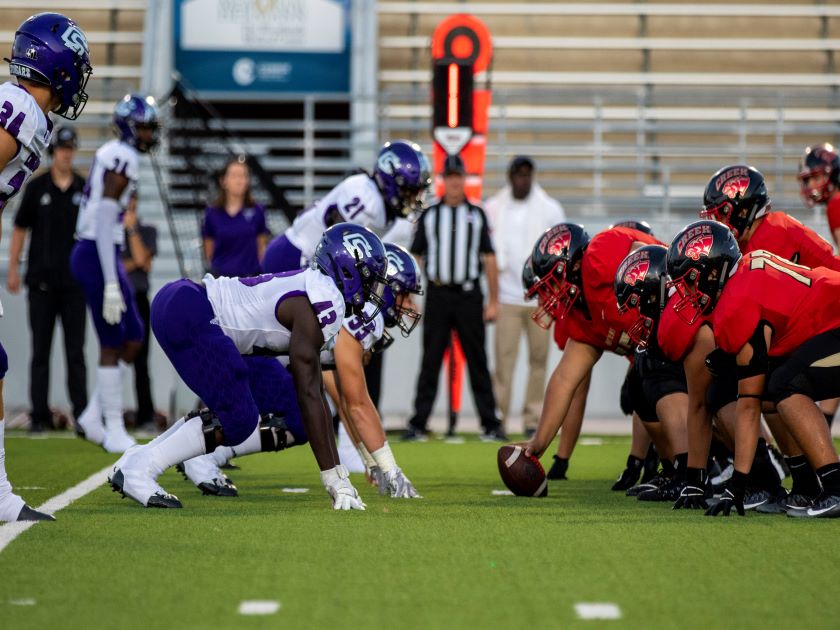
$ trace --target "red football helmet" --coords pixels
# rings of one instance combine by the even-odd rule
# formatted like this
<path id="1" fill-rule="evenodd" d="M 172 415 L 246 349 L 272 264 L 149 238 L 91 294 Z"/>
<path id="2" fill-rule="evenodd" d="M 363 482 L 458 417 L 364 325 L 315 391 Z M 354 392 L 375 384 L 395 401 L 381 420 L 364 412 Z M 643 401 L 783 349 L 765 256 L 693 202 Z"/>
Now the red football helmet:
<path id="1" fill-rule="evenodd" d="M 827 202 L 840 187 L 840 157 L 836 149 L 831 144 L 826 143 L 807 147 L 801 162 L 798 175 L 800 183 L 802 197 L 806 204 L 810 206 Z"/>

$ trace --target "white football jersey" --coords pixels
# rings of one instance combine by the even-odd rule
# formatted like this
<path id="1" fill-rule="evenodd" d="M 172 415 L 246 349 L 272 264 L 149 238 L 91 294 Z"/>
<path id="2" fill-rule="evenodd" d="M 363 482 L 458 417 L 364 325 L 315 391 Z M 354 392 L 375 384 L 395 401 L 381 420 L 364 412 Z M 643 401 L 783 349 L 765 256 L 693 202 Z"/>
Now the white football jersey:
<path id="1" fill-rule="evenodd" d="M 127 206 L 131 195 L 136 188 L 139 177 L 139 155 L 135 148 L 115 138 L 98 149 L 90 169 L 87 181 L 84 189 L 77 222 L 77 235 L 83 239 L 95 240 L 96 234 L 97 210 L 102 197 L 106 172 L 113 171 L 126 177 L 130 181 L 117 202 L 124 210 Z M 124 245 L 124 232 L 122 222 L 118 221 L 114 228 L 113 238 L 115 244 Z"/>
<path id="2" fill-rule="evenodd" d="M 337 209 L 345 222 L 357 224 L 371 229 L 380 236 L 389 226 L 381 193 L 373 180 L 367 174 L 361 173 L 347 178 L 334 188 L 323 198 L 298 216 L 285 234 L 290 242 L 301 251 L 307 264 L 311 260 L 324 231 L 329 227 L 326 222 L 327 216 Z"/>
<path id="3" fill-rule="evenodd" d="M 0 126 L 18 141 L 19 147 L 18 153 L 7 163 L 0 173 L 0 210 L 4 207 L 10 198 L 17 194 L 25 182 L 40 166 L 41 158 L 46 151 L 53 128 L 52 122 L 42 111 L 33 97 L 20 85 L 10 82 L 0 84 Z"/>
<path id="4" fill-rule="evenodd" d="M 221 327 L 225 335 L 232 339 L 240 353 L 244 355 L 255 353 L 259 354 L 280 355 L 288 353 L 291 331 L 277 321 L 276 314 L 277 306 L 285 299 L 298 296 L 306 296 L 312 305 L 322 330 L 325 344 L 329 343 L 340 329 L 345 314 L 345 303 L 342 295 L 332 280 L 317 270 L 308 268 L 289 272 L 261 275 L 247 278 L 213 277 L 209 274 L 204 277 L 203 281 L 216 318 L 212 321 Z"/>

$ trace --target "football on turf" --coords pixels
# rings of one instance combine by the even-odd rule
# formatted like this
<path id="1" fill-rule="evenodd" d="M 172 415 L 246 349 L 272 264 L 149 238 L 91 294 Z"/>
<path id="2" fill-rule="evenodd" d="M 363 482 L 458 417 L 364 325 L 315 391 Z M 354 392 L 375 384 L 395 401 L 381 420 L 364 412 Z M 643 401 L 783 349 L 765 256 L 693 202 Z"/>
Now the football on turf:
<path id="1" fill-rule="evenodd" d="M 545 471 L 538 458 L 533 455 L 528 456 L 522 447 L 513 445 L 503 445 L 498 452 L 498 466 L 501 477 L 508 489 L 518 496 L 541 497 L 547 496 L 547 483 Z"/>

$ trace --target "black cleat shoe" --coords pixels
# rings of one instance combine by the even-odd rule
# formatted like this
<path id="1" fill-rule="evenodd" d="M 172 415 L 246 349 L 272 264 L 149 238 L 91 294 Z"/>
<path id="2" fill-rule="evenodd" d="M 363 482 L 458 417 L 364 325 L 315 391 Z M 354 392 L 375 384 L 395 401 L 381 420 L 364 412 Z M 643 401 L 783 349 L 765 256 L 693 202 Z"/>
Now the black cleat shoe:
<path id="1" fill-rule="evenodd" d="M 28 505 L 24 504 L 16 520 L 19 521 L 54 521 L 56 520 L 54 516 L 46 513 L 40 512 L 32 508 Z"/>
<path id="2" fill-rule="evenodd" d="M 836 518 L 840 517 L 840 496 L 821 493 L 818 497 L 813 500 L 809 506 L 803 509 L 792 510 L 788 510 L 787 515 L 796 518 Z"/>
<path id="3" fill-rule="evenodd" d="M 800 493 L 790 493 L 784 503 L 785 511 L 790 516 L 794 516 L 796 512 L 807 510 L 813 504 L 814 497 Z"/>
<path id="4" fill-rule="evenodd" d="M 167 508 L 182 508 L 183 506 L 177 497 L 168 493 L 156 492 L 149 497 L 144 507 Z M 122 470 L 116 469 L 113 475 L 107 479 L 113 491 L 118 493 L 124 498 L 128 497 L 142 503 L 138 499 L 126 494 L 124 490 L 125 480 Z"/>
<path id="5" fill-rule="evenodd" d="M 752 488 L 748 488 L 744 500 L 744 507 L 745 511 L 757 510 L 759 507 L 769 503 L 775 499 L 777 493 L 765 489 L 759 490 Z"/>
<path id="6" fill-rule="evenodd" d="M 553 457 L 553 463 L 546 476 L 550 480 L 567 480 L 566 472 L 568 471 L 569 460 L 560 458 L 555 454 Z"/>
<path id="7" fill-rule="evenodd" d="M 182 476 L 186 481 L 192 482 L 187 473 L 183 462 L 176 465 L 176 469 Z M 222 476 L 220 480 L 222 484 L 234 487 L 234 491 L 236 489 L 233 482 L 226 474 L 222 473 Z M 236 494 L 232 495 L 224 495 L 227 496 L 236 496 Z M 214 493 L 206 493 L 203 494 L 216 494 Z M 239 467 L 235 467 L 233 468 L 239 469 Z M 223 467 L 219 467 L 220 469 Z"/>
<path id="8" fill-rule="evenodd" d="M 633 488 L 639 479 L 642 469 L 641 467 L 627 467 L 621 474 L 611 488 L 612 491 L 620 491 L 625 492 Z"/>
<path id="9" fill-rule="evenodd" d="M 503 428 L 499 427 L 487 430 L 480 435 L 480 440 L 484 442 L 508 442 L 509 438 Z"/>
<path id="10" fill-rule="evenodd" d="M 201 491 L 203 495 L 208 495 L 230 497 L 238 497 L 238 489 L 231 483 L 225 483 L 223 480 L 215 479 L 214 480 L 200 483 L 196 485 Z"/>
<path id="11" fill-rule="evenodd" d="M 402 437 L 402 441 L 407 441 L 424 442 L 428 441 L 428 435 L 426 431 L 410 425 L 403 434 Z"/>
<path id="12" fill-rule="evenodd" d="M 625 492 L 626 496 L 636 497 L 641 493 L 650 490 L 657 489 L 662 485 L 666 483 L 667 479 L 658 474 L 647 482 L 642 482 L 637 485 L 631 487 Z"/>
<path id="13" fill-rule="evenodd" d="M 757 513 L 770 514 L 785 514 L 787 510 L 788 494 L 787 490 L 781 487 L 772 498 L 766 502 L 756 507 L 755 510 Z"/>
<path id="14" fill-rule="evenodd" d="M 666 501 L 672 503 L 678 499 L 684 486 L 684 481 L 679 480 L 675 477 L 671 477 L 663 484 L 658 487 L 641 491 L 637 496 L 637 500 L 642 501 L 664 502 Z"/>

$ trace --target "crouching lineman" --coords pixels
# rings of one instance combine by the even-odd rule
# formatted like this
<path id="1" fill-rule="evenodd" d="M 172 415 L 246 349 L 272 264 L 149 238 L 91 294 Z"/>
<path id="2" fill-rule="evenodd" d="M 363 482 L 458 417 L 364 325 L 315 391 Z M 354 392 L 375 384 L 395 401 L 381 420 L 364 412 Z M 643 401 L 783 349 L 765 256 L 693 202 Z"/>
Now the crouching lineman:
<path id="1" fill-rule="evenodd" d="M 312 268 L 279 274 L 266 274 L 250 278 L 205 278 L 202 285 L 184 279 L 169 284 L 160 291 L 152 304 L 152 328 L 160 345 L 185 383 L 208 405 L 208 411 L 187 419 L 179 428 L 158 442 L 135 451 L 116 466 L 110 480 L 112 488 L 148 507 L 182 507 L 179 500 L 161 488 L 156 478 L 170 466 L 215 450 L 219 445 L 232 446 L 241 454 L 286 448 L 288 433 L 282 418 L 262 418 L 249 382 L 249 370 L 243 355 L 289 355 L 289 369 L 295 386 L 283 393 L 298 400 L 303 426 L 320 469 L 322 481 L 336 510 L 364 509 L 364 505 L 349 479 L 347 468 L 339 464 L 330 416 L 323 395 L 320 359 L 321 348 L 332 340 L 340 329 L 346 312 L 360 314 L 366 301 L 380 303 L 385 284 L 386 258 L 383 244 L 371 231 L 356 225 L 341 224 L 326 230 L 315 252 Z"/>
<path id="2" fill-rule="evenodd" d="M 840 467 L 827 424 L 815 401 L 836 397 L 840 394 L 840 375 L 836 358 L 840 351 L 840 317 L 835 306 L 840 294 L 840 273 L 823 268 L 811 269 L 760 250 L 742 256 L 734 239 L 726 226 L 713 222 L 703 222 L 703 247 L 688 252 L 688 247 L 669 252 L 669 260 L 689 256 L 694 270 L 681 284 L 686 309 L 711 316 L 715 340 L 721 351 L 736 357 L 738 384 L 735 435 L 735 471 L 721 500 L 709 513 L 728 515 L 733 508 L 743 515 L 748 473 L 752 465 L 760 429 L 761 399 L 766 395 L 774 402 L 782 420 L 819 478 L 822 492 L 808 505 L 786 511 L 790 517 L 840 517 Z M 771 360 L 778 365 L 770 372 Z M 682 242 L 683 233 L 674 242 Z"/>
<path id="3" fill-rule="evenodd" d="M 367 318 L 356 315 L 345 317 L 342 328 L 336 336 L 334 349 L 321 353 L 322 368 L 336 366 L 323 372 L 327 392 L 338 403 L 341 414 L 350 425 L 352 434 L 359 436 L 360 453 L 382 493 L 395 498 L 420 498 L 419 494 L 397 464 L 386 438 L 379 416 L 367 392 L 364 371 L 364 353 L 373 351 L 382 352 L 393 340 L 384 329 L 398 327 L 405 338 L 412 331 L 420 317 L 414 307 L 411 295 L 422 293 L 419 270 L 412 256 L 401 247 L 389 243 L 385 245 L 388 263 L 387 284 L 383 291 L 381 309 L 369 302 L 364 307 Z M 296 397 L 277 394 L 288 391 L 287 382 L 290 377 L 285 368 L 273 358 L 246 356 L 251 389 L 261 413 L 271 412 L 276 418 L 283 418 L 290 433 L 286 448 L 307 442 Z M 227 460 L 247 454 L 239 448 L 220 446 L 213 452 L 184 462 L 182 471 L 203 493 L 221 496 L 235 496 L 238 492 L 225 478 L 220 468 Z M 288 363 L 288 356 L 279 360 Z"/>
<path id="4" fill-rule="evenodd" d="M 642 395 L 655 397 L 657 389 L 675 380 L 687 394 L 686 418 L 688 452 L 685 485 L 676 497 L 673 492 L 664 499 L 675 500 L 675 508 L 688 507 L 707 508 L 707 480 L 706 469 L 712 435 L 711 416 L 715 415 L 719 429 L 731 429 L 734 423 L 734 401 L 737 393 L 728 385 L 736 383 L 729 373 L 720 374 L 713 380 L 705 364 L 706 356 L 715 348 L 710 326 L 701 327 L 705 320 L 700 319 L 689 324 L 680 319 L 674 309 L 676 294 L 668 298 L 667 248 L 657 246 L 646 246 L 629 255 L 616 273 L 616 295 L 622 308 L 636 315 L 637 321 L 628 333 L 641 347 L 647 346 L 649 354 L 655 347 L 654 355 L 647 357 L 636 355 L 638 366 L 652 365 L 653 369 L 643 368 Z M 781 488 L 780 479 L 770 461 L 766 445 L 763 440 L 757 458 L 761 463 L 752 474 L 755 491 L 751 493 L 748 503 L 753 507 L 758 507 L 777 495 Z"/>
<path id="5" fill-rule="evenodd" d="M 28 178 L 39 168 L 41 158 L 50 140 L 53 124 L 49 116 L 50 111 L 73 121 L 78 117 L 87 102 L 86 85 L 92 71 L 88 45 L 84 33 L 72 20 L 58 13 L 40 13 L 25 20 L 15 32 L 8 71 L 17 81 L 0 84 L 0 99 L 3 103 L 0 121 L 0 212 L 20 190 Z M 19 495 L 14 494 L 6 476 L 5 463 L 3 404 L 2 395 L 4 378 L 8 368 L 8 357 L 0 344 L 0 521 L 54 520 L 53 516 L 31 509 Z"/>
<path id="6" fill-rule="evenodd" d="M 615 274 L 619 265 L 629 252 L 642 246 L 659 242 L 649 234 L 632 228 L 618 227 L 605 230 L 590 240 L 580 225 L 561 224 L 548 230 L 536 245 L 532 257 L 533 270 L 540 279 L 535 286 L 541 305 L 535 313 L 538 323 L 569 317 L 564 330 L 569 338 L 564 352 L 548 383 L 544 407 L 536 433 L 525 445 L 526 451 L 538 456 L 542 454 L 565 421 L 577 391 L 605 349 L 624 356 L 633 349 L 627 331 L 635 322 L 635 317 L 618 312 L 614 290 Z M 657 439 L 664 456 L 669 459 L 685 452 L 685 432 L 684 417 L 675 416 L 662 419 L 663 431 L 649 422 L 647 428 Z"/>
<path id="7" fill-rule="evenodd" d="M 125 243 L 122 214 L 136 188 L 139 177 L 139 154 L 148 152 L 158 143 L 158 113 L 153 98 L 127 94 L 114 108 L 113 123 L 119 137 L 104 144 L 96 153 L 85 187 L 77 225 L 79 239 L 71 255 L 71 270 L 84 293 L 99 340 L 100 354 L 95 388 L 85 409 L 77 420 L 79 435 L 113 453 L 122 453 L 136 443 L 125 430 L 123 417 L 122 374 L 133 361 L 142 344 L 145 329 L 135 301 L 134 293 L 121 261 L 120 252 Z"/>

